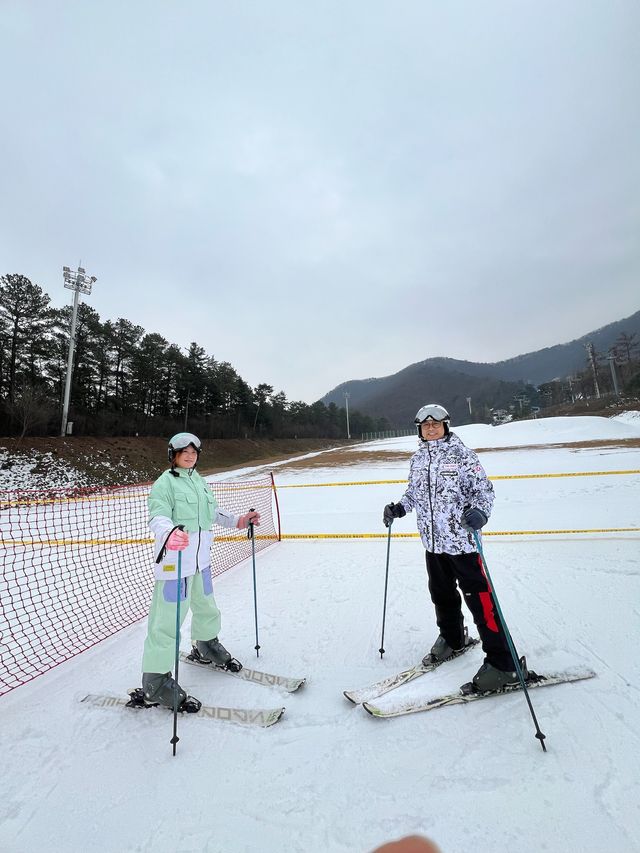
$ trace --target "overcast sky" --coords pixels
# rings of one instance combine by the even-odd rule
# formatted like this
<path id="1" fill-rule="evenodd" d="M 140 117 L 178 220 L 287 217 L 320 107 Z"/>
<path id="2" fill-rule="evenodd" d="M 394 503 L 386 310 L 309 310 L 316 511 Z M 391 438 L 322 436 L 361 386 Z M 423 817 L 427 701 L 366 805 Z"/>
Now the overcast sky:
<path id="1" fill-rule="evenodd" d="M 262 2 L 121 0 L 0 0 L 0 274 L 21 272 L 45 289 L 58 307 L 72 300 L 62 281 L 62 266 L 83 264 L 98 280 L 88 301 L 104 320 L 125 317 L 185 348 L 194 340 L 219 361 L 229 361 L 251 386 L 266 382 L 292 399 L 312 402 L 345 380 L 387 375 L 433 355 L 491 362 L 569 340 L 640 310 L 640 4 L 635 0 L 334 0 L 266 0 Z"/>

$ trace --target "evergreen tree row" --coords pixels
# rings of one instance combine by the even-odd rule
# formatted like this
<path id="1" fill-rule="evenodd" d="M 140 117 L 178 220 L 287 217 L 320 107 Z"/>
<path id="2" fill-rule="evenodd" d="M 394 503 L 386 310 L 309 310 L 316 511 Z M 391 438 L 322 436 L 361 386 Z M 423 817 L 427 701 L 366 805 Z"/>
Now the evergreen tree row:
<path id="1" fill-rule="evenodd" d="M 227 361 L 218 361 L 194 341 L 185 355 L 178 346 L 124 318 L 103 322 L 96 311 L 83 302 L 78 307 L 69 417 L 74 434 L 110 436 L 139 434 L 165 436 L 185 428 L 207 438 L 346 438 L 346 411 L 334 404 L 294 402 L 265 382 L 252 389 Z M 55 435 L 60 432 L 72 307 L 51 308 L 49 295 L 20 273 L 0 276 L 0 431 L 2 435 Z M 351 435 L 388 429 L 387 421 L 349 411 Z"/>

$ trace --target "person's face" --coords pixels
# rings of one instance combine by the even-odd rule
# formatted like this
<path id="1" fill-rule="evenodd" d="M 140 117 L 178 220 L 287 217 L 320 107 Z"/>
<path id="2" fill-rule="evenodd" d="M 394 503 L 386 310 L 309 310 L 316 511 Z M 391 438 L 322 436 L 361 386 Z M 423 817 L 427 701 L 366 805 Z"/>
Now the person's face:
<path id="1" fill-rule="evenodd" d="M 189 445 L 187 448 L 176 452 L 174 460 L 175 466 L 182 469 L 189 469 L 193 468 L 197 461 L 198 456 L 197 452 L 193 446 Z"/>
<path id="2" fill-rule="evenodd" d="M 423 439 L 429 441 L 443 438 L 445 433 L 444 422 L 434 420 L 431 418 L 427 418 L 420 426 L 421 435 Z"/>

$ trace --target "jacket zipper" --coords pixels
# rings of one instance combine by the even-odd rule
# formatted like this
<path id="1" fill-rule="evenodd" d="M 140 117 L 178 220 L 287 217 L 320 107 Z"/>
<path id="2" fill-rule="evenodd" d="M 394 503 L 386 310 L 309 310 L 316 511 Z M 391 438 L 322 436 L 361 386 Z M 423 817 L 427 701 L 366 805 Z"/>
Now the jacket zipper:
<path id="1" fill-rule="evenodd" d="M 431 488 L 431 467 L 432 463 L 431 452 L 429 444 L 427 442 L 427 449 L 429 456 L 429 462 L 427 474 L 428 491 L 430 508 L 431 524 L 432 553 L 435 553 L 435 534 L 434 519 L 433 502 Z M 437 475 L 436 477 L 436 486 L 437 484 Z M 435 489 L 434 491 L 434 498 L 435 496 Z"/>
<path id="2" fill-rule="evenodd" d="M 201 543 L 201 536 L 200 513 L 200 504 L 198 492 L 196 487 L 191 478 L 189 478 L 190 487 L 194 490 L 196 496 L 197 506 L 198 534 L 198 541 L 195 558 L 196 566 L 196 574 L 200 572 L 199 563 L 199 554 Z"/>

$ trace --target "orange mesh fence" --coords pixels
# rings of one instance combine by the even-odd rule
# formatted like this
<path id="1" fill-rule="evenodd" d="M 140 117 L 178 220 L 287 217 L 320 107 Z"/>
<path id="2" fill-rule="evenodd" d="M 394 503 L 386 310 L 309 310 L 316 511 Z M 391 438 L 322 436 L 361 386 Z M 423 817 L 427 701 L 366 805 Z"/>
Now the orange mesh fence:
<path id="1" fill-rule="evenodd" d="M 76 655 L 147 615 L 154 581 L 152 537 L 148 529 L 147 500 L 149 485 L 111 488 L 77 488 L 42 490 L 0 491 L 0 696 Z M 261 515 L 261 525 L 255 529 L 256 553 L 278 540 L 272 509 L 275 486 L 271 476 L 256 480 L 240 482 L 225 481 L 209 483 L 220 506 L 238 515 L 254 507 Z M 246 532 L 215 526 L 211 560 L 213 575 L 218 575 L 252 555 L 252 548 Z"/>

